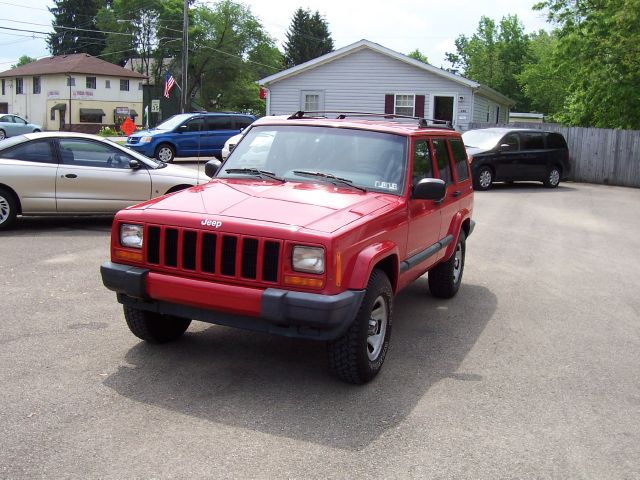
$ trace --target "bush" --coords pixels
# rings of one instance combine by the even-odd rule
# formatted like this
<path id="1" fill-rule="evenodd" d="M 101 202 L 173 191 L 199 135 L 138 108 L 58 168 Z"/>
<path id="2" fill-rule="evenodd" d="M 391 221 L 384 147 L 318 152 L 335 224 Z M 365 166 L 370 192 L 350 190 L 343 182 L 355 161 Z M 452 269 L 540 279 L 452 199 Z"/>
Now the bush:
<path id="1" fill-rule="evenodd" d="M 107 126 L 103 126 L 99 131 L 97 134 L 101 136 L 108 137 L 118 136 L 122 134 L 121 133 L 112 128 Z"/>

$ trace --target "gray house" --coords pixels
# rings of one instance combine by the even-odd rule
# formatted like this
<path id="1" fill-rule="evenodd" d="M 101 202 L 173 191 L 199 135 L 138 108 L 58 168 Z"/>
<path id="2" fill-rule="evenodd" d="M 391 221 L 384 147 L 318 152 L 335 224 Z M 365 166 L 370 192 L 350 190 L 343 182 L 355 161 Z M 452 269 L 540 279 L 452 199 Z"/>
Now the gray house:
<path id="1" fill-rule="evenodd" d="M 463 77 L 414 59 L 367 40 L 362 40 L 338 50 L 260 80 L 259 84 L 266 92 L 266 115 L 290 114 L 299 110 L 310 111 L 341 111 L 382 112 L 448 120 L 458 129 L 466 130 L 471 122 L 485 122 L 508 123 L 509 109 L 516 103 L 495 90 Z"/>

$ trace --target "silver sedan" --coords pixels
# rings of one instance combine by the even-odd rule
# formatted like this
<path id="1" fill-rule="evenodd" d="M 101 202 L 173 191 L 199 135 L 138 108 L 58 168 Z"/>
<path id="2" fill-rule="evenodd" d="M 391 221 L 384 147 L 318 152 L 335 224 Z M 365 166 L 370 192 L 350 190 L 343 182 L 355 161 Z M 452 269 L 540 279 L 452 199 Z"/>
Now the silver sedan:
<path id="1" fill-rule="evenodd" d="M 7 114 L 0 116 L 0 140 L 10 137 L 27 133 L 39 132 L 42 131 L 42 127 L 38 125 L 30 123 L 26 120 L 17 115 Z"/>
<path id="2" fill-rule="evenodd" d="M 208 181 L 207 177 L 192 169 L 175 165 L 170 165 L 144 156 L 108 140 L 92 135 L 58 132 L 26 134 L 0 141 L 0 230 L 8 228 L 15 220 L 17 215 L 89 215 L 112 214 L 121 209 L 146 200 Z"/>

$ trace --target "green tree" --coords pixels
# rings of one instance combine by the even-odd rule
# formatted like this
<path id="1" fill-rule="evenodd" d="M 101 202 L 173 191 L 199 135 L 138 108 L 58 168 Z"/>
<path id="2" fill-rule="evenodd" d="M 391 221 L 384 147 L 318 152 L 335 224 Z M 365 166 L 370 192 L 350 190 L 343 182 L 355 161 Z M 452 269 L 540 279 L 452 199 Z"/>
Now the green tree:
<path id="1" fill-rule="evenodd" d="M 284 51 L 285 64 L 287 68 L 295 66 L 331 52 L 334 50 L 334 44 L 330 34 L 328 24 L 318 11 L 312 14 L 309 9 L 305 10 L 298 8 L 295 12 L 289 29 L 286 33 L 286 42 L 284 46 Z"/>
<path id="2" fill-rule="evenodd" d="M 416 48 L 414 51 L 410 52 L 407 56 L 414 59 L 424 63 L 429 63 L 427 56 L 426 56 L 420 52 L 420 50 Z"/>
<path id="3" fill-rule="evenodd" d="M 640 81 L 640 0 L 609 0 L 604 2 L 569 0 L 546 0 L 533 7 L 540 10 L 546 9 L 549 20 L 557 25 L 557 51 L 555 60 L 558 70 L 569 73 L 568 87 L 562 110 L 556 114 L 557 118 L 568 124 L 609 128 L 640 129 L 640 96 L 637 89 Z"/>
<path id="4" fill-rule="evenodd" d="M 542 30 L 530 36 L 528 59 L 517 79 L 533 111 L 542 112 L 552 121 L 558 121 L 564 107 L 572 77 L 575 73 L 572 65 L 563 65 L 559 58 L 558 39 L 555 34 Z"/>
<path id="5" fill-rule="evenodd" d="M 517 75 L 521 73 L 524 64 L 528 57 L 528 46 L 529 40 L 518 17 L 509 15 L 503 18 L 497 26 L 495 21 L 485 16 L 481 17 L 477 30 L 471 37 L 460 35 L 455 39 L 456 53 L 446 53 L 446 58 L 456 70 L 460 70 L 463 75 L 495 89 L 516 101 L 516 109 L 527 111 L 529 107 L 528 102 L 517 81 Z"/>
<path id="6" fill-rule="evenodd" d="M 36 58 L 31 57 L 27 55 L 23 55 L 19 58 L 17 63 L 11 66 L 11 68 L 15 68 L 26 65 L 37 60 Z"/>
<path id="7" fill-rule="evenodd" d="M 105 45 L 105 35 L 98 30 L 96 15 L 102 3 L 98 0 L 54 0 L 55 7 L 48 9 L 55 16 L 52 24 L 54 31 L 49 36 L 47 41 L 50 52 L 54 55 L 61 55 L 77 53 L 87 53 L 95 56 L 101 53 Z"/>

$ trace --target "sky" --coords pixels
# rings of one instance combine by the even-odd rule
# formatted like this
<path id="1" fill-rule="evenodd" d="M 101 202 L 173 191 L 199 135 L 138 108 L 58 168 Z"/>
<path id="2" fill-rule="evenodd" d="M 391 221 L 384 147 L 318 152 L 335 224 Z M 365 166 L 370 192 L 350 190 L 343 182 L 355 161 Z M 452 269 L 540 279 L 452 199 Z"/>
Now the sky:
<path id="1" fill-rule="evenodd" d="M 420 0 L 397 0 L 384 2 L 367 0 L 235 0 L 250 7 L 254 15 L 259 18 L 266 31 L 274 38 L 281 49 L 295 10 L 299 7 L 319 12 L 327 20 L 336 50 L 364 38 L 406 55 L 418 48 L 427 57 L 430 63 L 438 67 L 450 67 L 445 60 L 445 52 L 455 52 L 454 39 L 461 34 L 469 36 L 476 31 L 481 16 L 485 15 L 497 21 L 507 15 L 518 15 L 527 33 L 552 28 L 546 22 L 544 12 L 532 11 L 532 6 L 540 0 Z M 52 0 L 0 0 L 0 28 L 0 52 L 0 72 L 9 69 L 22 54 L 41 59 L 49 54 L 43 35 L 11 30 L 5 28 L 50 32 L 53 17 L 46 8 L 54 5 Z"/>

